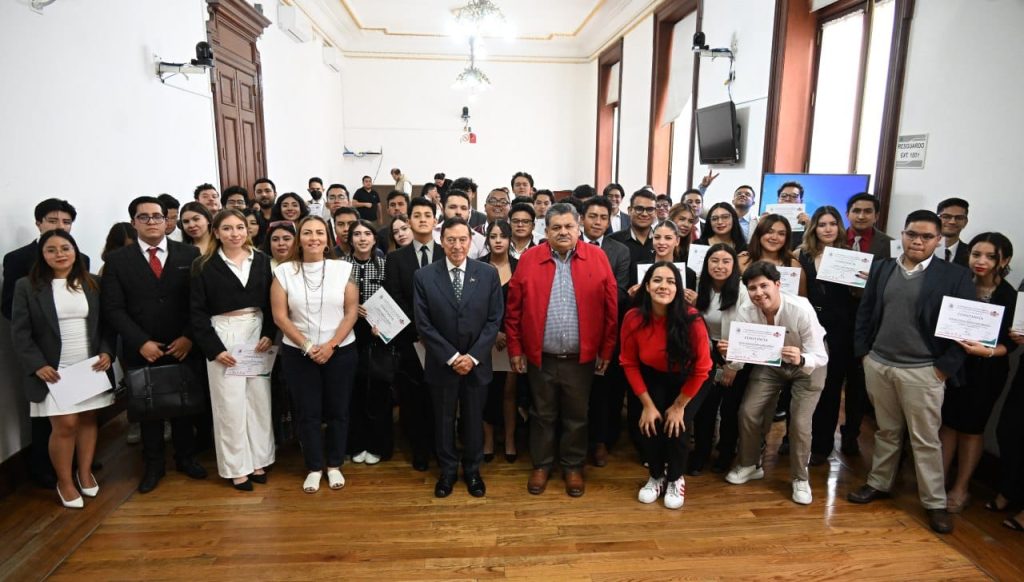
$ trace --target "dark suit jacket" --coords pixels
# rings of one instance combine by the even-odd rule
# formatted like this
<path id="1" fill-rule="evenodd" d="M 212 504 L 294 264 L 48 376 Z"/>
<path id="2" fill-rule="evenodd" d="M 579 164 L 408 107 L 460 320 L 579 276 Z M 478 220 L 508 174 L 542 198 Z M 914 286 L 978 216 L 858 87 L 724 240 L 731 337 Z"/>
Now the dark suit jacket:
<path id="1" fill-rule="evenodd" d="M 894 239 L 880 230 L 875 226 L 871 244 L 867 252 L 872 254 L 878 259 L 890 258 L 891 252 L 891 241 Z"/>
<path id="2" fill-rule="evenodd" d="M 469 219 L 468 224 L 471 229 L 475 229 L 484 225 L 486 225 L 487 221 L 486 214 L 477 210 L 473 209 Z"/>
<path id="3" fill-rule="evenodd" d="M 208 360 L 212 360 L 232 346 L 225 346 L 213 327 L 211 316 L 247 308 L 258 308 L 262 313 L 261 337 L 275 338 L 277 332 L 270 306 L 269 294 L 273 276 L 269 257 L 262 252 L 254 251 L 248 280 L 244 286 L 220 255 L 215 253 L 199 272 L 194 272 L 190 287 L 190 321 L 196 343 Z"/>
<path id="4" fill-rule="evenodd" d="M 3 283 L 0 292 L 0 311 L 7 320 L 12 320 L 12 305 L 17 281 L 23 277 L 28 276 L 37 256 L 38 241 L 34 241 L 6 254 L 3 259 Z M 89 257 L 83 254 L 87 271 L 90 265 Z"/>
<path id="5" fill-rule="evenodd" d="M 626 310 L 625 307 L 629 301 L 628 290 L 630 283 L 630 253 L 628 248 L 623 244 L 607 236 L 602 237 L 601 248 L 607 256 L 616 280 L 618 295 L 619 313 L 624 314 Z"/>
<path id="6" fill-rule="evenodd" d="M 643 262 L 652 262 L 654 257 L 653 242 L 651 235 L 648 237 L 645 243 L 641 245 L 632 235 L 630 228 L 626 228 L 607 236 L 611 239 L 624 245 L 630 253 L 629 278 L 629 284 L 630 286 L 636 283 L 636 265 Z"/>
<path id="7" fill-rule="evenodd" d="M 462 378 L 446 362 L 456 353 L 470 355 L 479 362 L 467 376 L 466 380 L 477 386 L 488 385 L 492 379 L 491 355 L 504 312 L 504 306 L 499 276 L 495 268 L 479 261 L 467 259 L 461 301 L 456 301 L 446 261 L 439 261 L 417 271 L 414 277 L 414 307 L 417 330 L 426 347 L 424 373 L 429 383 L 435 386 L 457 387 Z"/>
<path id="8" fill-rule="evenodd" d="M 109 254 L 103 270 L 102 283 L 102 304 L 104 320 L 121 338 L 125 368 L 131 368 L 149 365 L 139 352 L 140 347 L 149 339 L 161 344 L 167 344 L 182 336 L 194 339 L 190 323 L 190 271 L 192 263 L 199 254 L 197 247 L 167 240 L 168 255 L 164 263 L 161 279 L 156 279 L 137 242 Z M 154 364 L 173 363 L 177 361 L 169 356 Z"/>
<path id="9" fill-rule="evenodd" d="M 961 239 L 958 245 L 955 253 L 953 257 L 953 263 L 961 266 L 968 267 L 969 254 L 968 243 Z"/>
<path id="10" fill-rule="evenodd" d="M 389 254 L 385 263 L 385 273 L 383 287 L 411 320 L 411 325 L 407 326 L 393 341 L 396 345 L 410 345 L 417 340 L 413 295 L 413 281 L 415 273 L 419 268 L 419 258 L 416 253 L 414 242 Z M 431 261 L 436 262 L 444 259 L 444 253 L 439 244 L 434 243 Z"/>
<path id="11" fill-rule="evenodd" d="M 28 401 L 42 403 L 49 391 L 48 384 L 35 375 L 35 371 L 47 365 L 57 369 L 60 359 L 62 344 L 58 316 L 55 305 L 52 286 L 48 284 L 37 290 L 32 287 L 29 278 L 20 278 L 15 287 L 13 302 L 12 337 L 15 350 L 25 373 L 23 385 Z M 100 290 L 93 291 L 83 286 L 89 308 L 86 320 L 89 340 L 89 357 L 106 352 L 113 360 L 112 338 L 105 334 L 101 323 Z M 99 279 L 89 274 L 93 281 L 99 284 Z"/>
<path id="12" fill-rule="evenodd" d="M 948 376 L 953 385 L 957 384 L 956 380 L 965 358 L 965 351 L 954 341 L 935 337 L 934 332 L 944 296 L 975 300 L 975 291 L 970 272 L 965 268 L 934 258 L 926 269 L 915 316 L 917 328 L 935 359 L 935 366 Z M 901 268 L 897 263 L 898 259 L 874 260 L 857 315 L 854 339 L 854 355 L 861 358 L 869 353 L 876 338 L 884 313 L 883 293 L 890 278 L 899 275 L 896 271 Z"/>
<path id="13" fill-rule="evenodd" d="M 617 213 L 620 218 L 620 230 L 625 229 L 629 229 L 631 224 L 629 214 L 621 211 Z M 612 223 L 609 219 L 609 225 L 607 231 L 606 229 L 605 235 L 609 235 L 615 232 L 612 227 Z"/>

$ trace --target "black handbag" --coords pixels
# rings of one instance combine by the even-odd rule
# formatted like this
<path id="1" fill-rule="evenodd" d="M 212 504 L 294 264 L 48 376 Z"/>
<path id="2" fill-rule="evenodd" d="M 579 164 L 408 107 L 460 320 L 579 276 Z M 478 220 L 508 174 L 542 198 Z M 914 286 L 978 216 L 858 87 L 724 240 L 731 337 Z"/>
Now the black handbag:
<path id="1" fill-rule="evenodd" d="M 201 384 L 188 364 L 181 363 L 156 366 L 148 366 L 128 370 L 124 379 L 128 389 L 128 420 L 134 422 L 171 418 L 196 414 L 204 411 L 206 406 L 206 398 Z"/>
<path id="2" fill-rule="evenodd" d="M 374 339 L 367 348 L 367 363 L 368 377 L 371 382 L 389 385 L 394 384 L 396 372 L 399 368 L 399 354 L 395 347 Z"/>

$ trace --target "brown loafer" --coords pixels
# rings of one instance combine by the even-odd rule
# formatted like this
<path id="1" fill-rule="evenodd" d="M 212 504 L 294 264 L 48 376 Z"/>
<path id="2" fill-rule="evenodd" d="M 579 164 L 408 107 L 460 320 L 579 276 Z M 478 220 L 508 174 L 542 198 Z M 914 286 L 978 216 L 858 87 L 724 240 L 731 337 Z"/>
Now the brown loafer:
<path id="1" fill-rule="evenodd" d="M 605 444 L 600 443 L 595 446 L 593 454 L 593 464 L 598 467 L 604 467 L 607 465 L 608 461 L 609 452 Z"/>
<path id="2" fill-rule="evenodd" d="M 544 492 L 549 478 L 549 469 L 541 467 L 533 470 L 529 478 L 527 487 L 529 492 L 534 495 L 538 495 Z"/>
<path id="3" fill-rule="evenodd" d="M 564 477 L 566 493 L 572 497 L 579 497 L 583 495 L 585 490 L 585 484 L 582 469 L 567 469 L 565 472 Z"/>

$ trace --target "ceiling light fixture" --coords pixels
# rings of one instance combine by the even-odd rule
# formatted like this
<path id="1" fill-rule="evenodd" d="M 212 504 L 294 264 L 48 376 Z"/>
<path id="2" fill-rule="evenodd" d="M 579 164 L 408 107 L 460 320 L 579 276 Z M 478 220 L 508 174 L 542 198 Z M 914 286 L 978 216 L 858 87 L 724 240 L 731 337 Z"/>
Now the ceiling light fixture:
<path id="1" fill-rule="evenodd" d="M 514 28 L 508 22 L 500 8 L 490 0 L 471 0 L 468 4 L 454 10 L 454 21 L 452 25 L 452 36 L 461 39 L 467 39 L 489 37 L 501 37 L 510 38 L 515 36 Z"/>
<path id="2" fill-rule="evenodd" d="M 476 66 L 475 57 L 475 38 L 470 37 L 469 41 L 470 53 L 470 60 L 467 66 L 457 77 L 451 88 L 458 90 L 466 90 L 472 93 L 479 93 L 488 90 L 491 86 L 490 80 L 484 72 Z"/>

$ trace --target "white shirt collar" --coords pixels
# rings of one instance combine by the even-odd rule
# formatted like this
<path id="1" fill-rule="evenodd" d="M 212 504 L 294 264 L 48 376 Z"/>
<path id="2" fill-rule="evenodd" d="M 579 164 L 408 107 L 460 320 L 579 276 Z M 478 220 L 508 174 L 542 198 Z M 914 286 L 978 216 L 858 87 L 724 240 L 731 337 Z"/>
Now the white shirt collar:
<path id="1" fill-rule="evenodd" d="M 898 261 L 900 268 L 907 274 L 913 274 L 920 271 L 927 269 L 931 262 L 935 255 L 930 255 L 924 260 L 919 263 L 913 268 L 908 270 L 904 265 L 903 260 L 904 255 L 901 255 Z"/>
<path id="2" fill-rule="evenodd" d="M 450 271 L 457 268 L 461 271 L 466 272 L 466 260 L 463 261 L 461 265 L 456 265 L 451 262 L 446 255 L 445 261 L 446 261 L 447 270 Z"/>
<path id="3" fill-rule="evenodd" d="M 224 254 L 223 248 L 218 248 L 218 255 L 227 263 L 233 263 L 225 253 Z M 244 260 L 248 262 L 252 262 L 254 258 L 254 254 L 252 249 L 248 249 L 248 254 Z"/>
<path id="4" fill-rule="evenodd" d="M 584 234 L 583 237 L 585 242 L 589 244 L 595 243 L 598 245 L 596 246 L 601 246 L 603 242 L 604 235 L 601 236 L 596 239 L 591 239 Z"/>
<path id="5" fill-rule="evenodd" d="M 167 238 L 165 235 L 157 245 L 151 245 L 147 243 L 140 238 L 139 241 L 140 249 L 141 247 L 143 253 L 148 255 L 148 250 L 151 248 L 157 248 L 165 254 L 167 253 Z"/>

